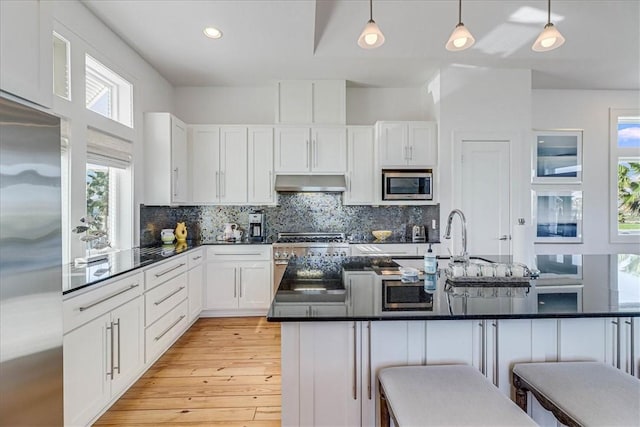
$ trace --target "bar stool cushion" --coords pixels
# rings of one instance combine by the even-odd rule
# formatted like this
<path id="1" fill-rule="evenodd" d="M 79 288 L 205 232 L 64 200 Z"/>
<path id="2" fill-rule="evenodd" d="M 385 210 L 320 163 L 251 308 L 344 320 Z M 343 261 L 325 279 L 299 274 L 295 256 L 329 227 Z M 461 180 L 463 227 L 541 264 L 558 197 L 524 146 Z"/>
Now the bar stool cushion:
<path id="1" fill-rule="evenodd" d="M 535 422 L 476 369 L 467 365 L 432 365 L 428 366 L 409 366 L 385 368 L 379 372 L 379 380 L 384 390 L 388 405 L 398 422 L 398 427 L 451 426 L 537 426 Z"/>
<path id="2" fill-rule="evenodd" d="M 514 365 L 513 372 L 538 393 L 551 402 L 580 425 L 587 426 L 640 426 L 640 380 L 613 367 L 599 362 L 547 362 L 543 363 L 523 363 Z"/>

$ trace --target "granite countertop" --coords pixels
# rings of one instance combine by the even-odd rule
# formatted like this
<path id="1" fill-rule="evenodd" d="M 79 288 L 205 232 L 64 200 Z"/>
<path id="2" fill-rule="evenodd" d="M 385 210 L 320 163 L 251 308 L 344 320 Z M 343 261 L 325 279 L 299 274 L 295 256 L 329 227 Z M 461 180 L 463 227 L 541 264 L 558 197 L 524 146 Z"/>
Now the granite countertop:
<path id="1" fill-rule="evenodd" d="M 359 238 L 357 237 L 348 239 L 349 244 L 441 244 L 440 240 L 429 240 L 425 242 L 414 242 L 411 238 L 407 238 L 395 237 L 393 236 L 384 240 L 380 240 L 364 238 Z"/>
<path id="2" fill-rule="evenodd" d="M 398 269 L 400 265 L 420 267 L 423 258 L 413 257 L 349 257 L 340 260 L 332 259 L 317 262 L 301 259 L 290 261 L 273 301 L 267 317 L 269 321 L 325 321 L 392 320 L 481 319 L 631 316 L 640 316 L 640 255 L 631 255 L 546 255 L 540 261 L 541 276 L 535 280 L 507 283 L 478 286 L 461 286 L 440 273 L 434 280 L 435 289 L 425 289 L 425 276 L 421 274 L 418 282 L 403 286 Z M 392 304 L 384 304 L 400 296 L 408 302 L 427 302 L 427 307 L 397 308 Z M 509 257 L 476 256 L 476 262 L 506 262 L 510 262 Z"/>

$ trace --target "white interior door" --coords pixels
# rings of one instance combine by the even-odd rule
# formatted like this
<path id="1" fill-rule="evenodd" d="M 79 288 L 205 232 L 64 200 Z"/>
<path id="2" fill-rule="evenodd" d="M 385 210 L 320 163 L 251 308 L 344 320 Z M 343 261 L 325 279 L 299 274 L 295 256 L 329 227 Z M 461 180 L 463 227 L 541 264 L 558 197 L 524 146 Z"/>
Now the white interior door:
<path id="1" fill-rule="evenodd" d="M 510 141 L 481 141 L 464 139 L 461 144 L 462 161 L 459 175 L 461 178 L 458 202 L 467 219 L 467 242 L 469 254 L 504 255 L 510 254 L 510 190 L 511 186 L 510 167 Z"/>

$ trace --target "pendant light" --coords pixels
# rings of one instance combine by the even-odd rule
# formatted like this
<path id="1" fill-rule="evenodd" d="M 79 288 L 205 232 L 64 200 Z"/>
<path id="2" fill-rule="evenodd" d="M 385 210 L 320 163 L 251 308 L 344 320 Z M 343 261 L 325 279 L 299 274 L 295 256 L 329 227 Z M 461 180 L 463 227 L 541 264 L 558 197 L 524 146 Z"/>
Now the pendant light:
<path id="1" fill-rule="evenodd" d="M 459 0 L 459 17 L 458 22 L 448 41 L 445 46 L 447 50 L 452 51 L 459 51 L 464 50 L 470 47 L 475 43 L 475 39 L 469 31 L 462 22 L 461 17 L 461 6 L 462 0 Z"/>
<path id="2" fill-rule="evenodd" d="M 551 21 L 551 15 L 550 6 L 551 0 L 548 0 L 548 20 L 543 30 L 538 37 L 532 47 L 532 50 L 538 52 L 546 52 L 557 48 L 564 44 L 565 39 Z"/>
<path id="3" fill-rule="evenodd" d="M 372 16 L 372 0 L 370 0 L 370 18 L 360 36 L 359 37 L 357 42 L 360 47 L 366 49 L 371 49 L 376 48 L 380 46 L 385 42 L 385 38 L 380 29 L 373 19 Z"/>

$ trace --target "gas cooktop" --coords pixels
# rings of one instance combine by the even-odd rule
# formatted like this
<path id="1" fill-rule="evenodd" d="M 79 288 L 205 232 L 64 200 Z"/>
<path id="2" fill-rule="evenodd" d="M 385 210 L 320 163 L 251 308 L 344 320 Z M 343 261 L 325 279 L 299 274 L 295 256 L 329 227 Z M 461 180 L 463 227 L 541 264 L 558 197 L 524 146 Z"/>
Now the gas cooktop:
<path id="1" fill-rule="evenodd" d="M 278 233 L 278 237 L 276 243 L 348 243 L 345 236 L 345 233 L 325 232 L 284 232 Z"/>

